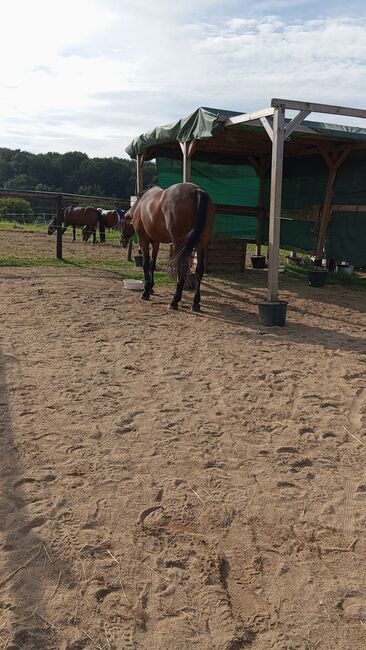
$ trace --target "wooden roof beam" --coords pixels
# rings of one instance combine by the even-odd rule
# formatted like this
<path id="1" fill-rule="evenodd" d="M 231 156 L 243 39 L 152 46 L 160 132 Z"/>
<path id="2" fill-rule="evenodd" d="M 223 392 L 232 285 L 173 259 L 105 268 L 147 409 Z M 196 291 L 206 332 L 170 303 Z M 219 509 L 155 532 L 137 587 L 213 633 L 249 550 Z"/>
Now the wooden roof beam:
<path id="1" fill-rule="evenodd" d="M 271 107 L 279 107 L 281 106 L 287 109 L 320 113 L 324 113 L 354 117 L 366 118 L 366 110 L 354 108 L 308 102 L 284 99 L 273 98 L 271 102 Z"/>
<path id="2" fill-rule="evenodd" d="M 265 117 L 272 116 L 274 113 L 274 108 L 270 107 L 255 112 L 249 113 L 245 113 L 237 116 L 231 117 L 226 119 L 224 123 L 224 127 L 230 126 L 238 124 L 248 123 L 259 119 Z"/>

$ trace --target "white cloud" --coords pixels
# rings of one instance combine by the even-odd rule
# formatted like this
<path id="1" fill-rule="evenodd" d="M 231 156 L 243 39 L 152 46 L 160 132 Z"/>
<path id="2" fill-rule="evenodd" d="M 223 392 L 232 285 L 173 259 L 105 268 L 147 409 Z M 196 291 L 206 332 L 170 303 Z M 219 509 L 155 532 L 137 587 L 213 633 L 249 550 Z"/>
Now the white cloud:
<path id="1" fill-rule="evenodd" d="M 183 3 L 173 3 L 169 0 L 122 0 L 65 0 L 59 5 L 41 0 L 28 1 L 14 0 L 7 7 L 0 43 L 0 55 L 3 62 L 0 89 L 0 129 L 5 135 L 0 145 L 25 148 L 35 151 L 82 149 L 91 155 L 124 155 L 124 148 L 133 137 L 158 125 L 176 119 L 202 105 L 246 111 L 267 106 L 272 96 L 276 96 L 362 107 L 366 106 L 365 65 L 366 58 L 365 21 L 362 17 L 334 17 L 288 18 L 288 10 L 301 7 L 304 3 L 279 0 L 256 5 L 278 15 L 253 14 L 252 3 L 229 3 L 224 7 L 216 0 L 188 0 Z"/>

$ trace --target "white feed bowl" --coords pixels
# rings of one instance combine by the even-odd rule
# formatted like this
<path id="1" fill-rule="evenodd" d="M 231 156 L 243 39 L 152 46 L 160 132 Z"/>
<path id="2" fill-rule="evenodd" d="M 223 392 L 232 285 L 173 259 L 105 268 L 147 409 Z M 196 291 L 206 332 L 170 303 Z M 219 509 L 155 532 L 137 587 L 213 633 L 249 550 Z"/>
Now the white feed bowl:
<path id="1" fill-rule="evenodd" d="M 141 280 L 131 279 L 126 279 L 128 280 L 124 280 L 124 287 L 129 290 L 135 291 L 139 291 L 143 289 L 143 283 Z"/>

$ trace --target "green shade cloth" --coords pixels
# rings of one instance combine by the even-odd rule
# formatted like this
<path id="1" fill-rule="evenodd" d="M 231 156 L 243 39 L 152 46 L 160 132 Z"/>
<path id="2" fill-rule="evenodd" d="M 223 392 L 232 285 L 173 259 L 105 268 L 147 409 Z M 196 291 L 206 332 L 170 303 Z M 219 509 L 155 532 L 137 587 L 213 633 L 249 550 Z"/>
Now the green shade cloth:
<path id="1" fill-rule="evenodd" d="M 189 115 L 166 125 L 155 127 L 152 131 L 142 134 L 134 139 L 125 149 L 129 156 L 133 158 L 153 146 L 168 143 L 189 141 L 195 139 L 213 138 L 219 130 L 223 128 L 223 124 L 226 118 L 242 114 L 237 112 L 214 108 L 200 107 Z M 349 126 L 315 122 L 307 120 L 305 124 L 308 130 L 308 134 L 323 135 L 335 138 L 362 141 L 366 140 L 366 129 L 357 128 Z M 238 125 L 234 128 L 250 130 L 251 129 L 258 130 L 258 128 L 247 125 Z M 307 134 L 302 134 L 305 138 Z"/>

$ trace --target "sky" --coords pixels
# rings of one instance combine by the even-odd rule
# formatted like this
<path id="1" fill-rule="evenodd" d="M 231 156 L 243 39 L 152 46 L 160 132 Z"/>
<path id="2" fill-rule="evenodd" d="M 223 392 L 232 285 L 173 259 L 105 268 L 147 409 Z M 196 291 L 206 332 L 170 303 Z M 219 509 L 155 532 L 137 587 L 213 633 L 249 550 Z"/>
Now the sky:
<path id="1" fill-rule="evenodd" d="M 269 106 L 273 97 L 366 108 L 366 0 L 219 0 L 66 0 L 56 3 L 51 0 L 0 0 L 2 12 L 0 50 L 0 146 L 25 150 L 36 153 L 52 151 L 82 151 L 91 156 L 109 156 L 128 157 L 124 149 L 134 137 L 153 128 L 176 120 L 203 106 L 246 112 Z M 366 127 L 360 120 L 322 116 L 323 121 L 336 121 Z"/>

